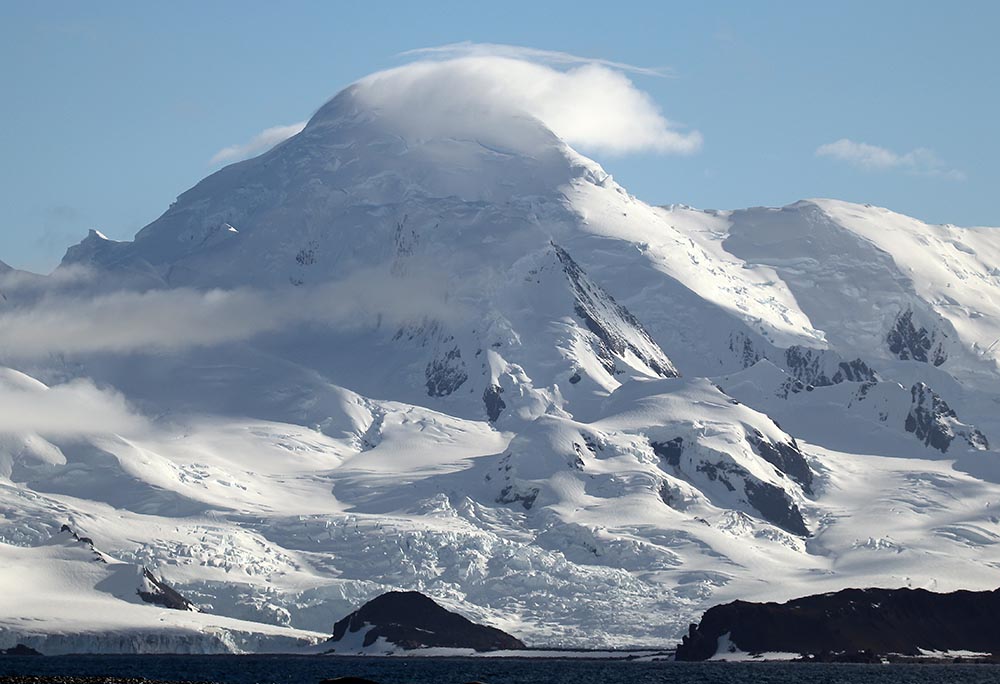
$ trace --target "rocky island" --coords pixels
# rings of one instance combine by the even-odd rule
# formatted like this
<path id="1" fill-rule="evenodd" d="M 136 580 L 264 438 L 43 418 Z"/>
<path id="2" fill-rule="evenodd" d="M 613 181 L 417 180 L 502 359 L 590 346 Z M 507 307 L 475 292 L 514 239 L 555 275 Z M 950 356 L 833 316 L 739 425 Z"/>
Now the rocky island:
<path id="1" fill-rule="evenodd" d="M 348 648 L 368 649 L 378 647 L 381 639 L 388 648 L 406 650 L 435 647 L 443 648 L 472 649 L 476 651 L 515 650 L 526 649 L 525 644 L 518 639 L 498 629 L 474 623 L 463 616 L 447 610 L 425 595 L 414 591 L 397 591 L 381 594 L 335 624 L 331 642 L 336 652 Z"/>

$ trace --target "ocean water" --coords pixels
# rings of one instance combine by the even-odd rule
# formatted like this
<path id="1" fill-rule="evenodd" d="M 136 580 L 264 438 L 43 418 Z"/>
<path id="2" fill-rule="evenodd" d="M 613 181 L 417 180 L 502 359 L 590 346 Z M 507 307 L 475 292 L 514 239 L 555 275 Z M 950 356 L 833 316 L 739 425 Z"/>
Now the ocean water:
<path id="1" fill-rule="evenodd" d="M 867 665 L 841 664 L 628 662 L 599 660 L 464 659 L 460 658 L 354 658 L 314 656 L 79 656 L 47 657 L 0 657 L 0 675 L 28 674 L 43 675 L 111 675 L 157 679 L 217 682 L 221 684 L 317 684 L 321 679 L 356 675 L 384 684 L 461 684 L 474 681 L 496 684 L 862 684 L 873 683 L 900 684 L 991 684 L 1000 683 L 1000 665 Z"/>

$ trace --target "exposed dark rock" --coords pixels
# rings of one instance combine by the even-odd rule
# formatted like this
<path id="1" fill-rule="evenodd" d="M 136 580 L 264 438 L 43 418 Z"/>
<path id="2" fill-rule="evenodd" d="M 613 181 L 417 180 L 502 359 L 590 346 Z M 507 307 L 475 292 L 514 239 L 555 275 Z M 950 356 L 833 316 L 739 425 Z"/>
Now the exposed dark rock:
<path id="1" fill-rule="evenodd" d="M 912 404 L 905 421 L 905 429 L 913 434 L 926 445 L 946 453 L 956 436 L 961 436 L 973 448 L 979 450 L 988 449 L 988 441 L 984 434 L 975 428 L 961 424 L 954 410 L 923 382 L 912 385 L 911 392 Z"/>
<path id="2" fill-rule="evenodd" d="M 844 382 L 869 382 L 878 381 L 878 375 L 862 360 L 842 361 L 839 356 L 827 350 L 819 350 L 796 345 L 788 348 L 785 353 L 786 367 L 794 378 L 802 384 L 802 389 L 810 390 L 814 388 L 835 385 Z M 798 388 L 790 388 L 793 393 L 801 390 Z"/>
<path id="3" fill-rule="evenodd" d="M 199 612 L 198 608 L 190 601 L 171 587 L 161 578 L 156 578 L 147 568 L 143 567 L 143 576 L 145 587 L 138 589 L 137 593 L 144 602 L 162 606 L 169 609 L 185 611 Z"/>
<path id="4" fill-rule="evenodd" d="M 794 439 L 787 443 L 783 442 L 772 443 L 756 430 L 747 434 L 747 438 L 757 454 L 800 484 L 807 493 L 812 493 L 813 474 Z"/>
<path id="5" fill-rule="evenodd" d="M 762 514 L 764 518 L 773 524 L 787 531 L 800 536 L 811 536 L 797 505 L 791 501 L 784 490 L 770 483 L 747 480 L 744 484 L 748 502 Z"/>
<path id="6" fill-rule="evenodd" d="M 734 353 L 741 364 L 743 368 L 748 368 L 767 356 L 755 348 L 752 340 L 746 335 L 742 333 L 731 333 L 729 343 L 729 350 Z"/>
<path id="7" fill-rule="evenodd" d="M 918 328 L 914 323 L 912 310 L 908 309 L 898 315 L 886 339 L 890 351 L 898 358 L 902 360 L 913 360 L 940 366 L 947 360 L 947 355 L 940 341 L 936 340 L 935 335 L 922 326 Z"/>
<path id="8" fill-rule="evenodd" d="M 506 406 L 500 395 L 504 392 L 503 388 L 496 384 L 492 384 L 484 390 L 483 400 L 489 422 L 495 423 Z"/>
<path id="9" fill-rule="evenodd" d="M 622 357 L 629 352 L 642 361 L 648 368 L 661 377 L 668 378 L 678 377 L 679 373 L 642 325 L 630 311 L 616 302 L 612 296 L 590 280 L 581 268 L 564 249 L 553 243 L 553 248 L 574 291 L 576 302 L 574 306 L 575 312 L 602 344 L 597 351 L 602 363 L 613 375 L 616 371 L 612 354 Z M 623 328 L 642 341 L 643 349 L 632 342 L 623 332 Z"/>
<path id="10" fill-rule="evenodd" d="M 742 477 L 747 474 L 744 469 L 736 465 L 720 461 L 715 463 L 705 461 L 700 463 L 696 467 L 696 471 L 705 473 L 709 480 L 722 482 L 728 491 L 732 492 L 736 489 L 727 475 L 732 474 L 738 477 Z"/>
<path id="11" fill-rule="evenodd" d="M 798 507 L 782 488 L 758 479 L 740 465 L 723 460 L 715 462 L 702 460 L 695 463 L 695 471 L 704 474 L 711 482 L 719 482 L 730 492 L 736 492 L 741 485 L 747 503 L 766 521 L 795 535 L 810 536 L 810 532 Z M 654 452 L 672 468 L 680 468 L 684 448 L 683 439 L 678 437 L 665 442 L 650 442 Z M 768 451 L 769 459 L 776 468 L 788 461 L 792 470 L 799 473 L 797 462 L 789 454 L 794 453 L 801 457 L 794 442 L 781 451 L 757 433 L 756 439 L 761 444 L 765 444 L 774 451 Z M 659 489 L 660 499 L 673 508 L 676 501 L 674 489 L 664 484 Z M 803 460 L 802 465 L 809 477 L 803 477 L 804 482 L 811 483 L 813 475 Z M 808 491 L 807 483 L 802 486 Z"/>
<path id="12" fill-rule="evenodd" d="M 88 547 L 94 553 L 94 562 L 107 563 L 106 557 L 96 549 L 92 538 L 78 535 L 68 524 L 63 524 L 60 529 L 60 533 L 67 533 L 76 541 Z"/>
<path id="13" fill-rule="evenodd" d="M 713 607 L 707 611 L 698 625 L 692 625 L 676 653 L 677 660 L 705 660 L 716 653 L 720 636 L 727 635 L 731 643 L 745 653 L 782 652 L 806 654 L 838 653 L 919 654 L 920 650 L 963 650 L 1000 654 L 1000 590 L 976 592 L 962 591 L 944 594 L 918 589 L 897 589 L 847 589 L 834 593 L 804 597 L 781 604 L 737 601 Z"/>
<path id="14" fill-rule="evenodd" d="M 93 675 L 83 676 L 61 675 L 27 675 L 22 674 L 0 676 L 0 684 L 215 684 L 211 682 L 201 682 L 186 680 L 158 680 L 141 677 L 133 677 L 117 675 Z"/>
<path id="15" fill-rule="evenodd" d="M 833 376 L 832 381 L 835 385 L 845 381 L 850 382 L 878 382 L 878 375 L 865 362 L 860 359 L 855 359 L 852 361 L 846 362 L 842 361 L 838 364 L 839 369 Z"/>
<path id="16" fill-rule="evenodd" d="M 668 465 L 676 467 L 680 466 L 680 458 L 683 452 L 683 438 L 677 437 L 665 442 L 660 442 L 652 441 L 651 446 L 655 454 L 666 461 Z"/>
<path id="17" fill-rule="evenodd" d="M 510 484 L 504 487 L 496 499 L 496 503 L 503 504 L 510 504 L 520 502 L 526 511 L 531 509 L 540 491 L 537 487 L 532 487 L 526 490 L 522 490 Z"/>
<path id="18" fill-rule="evenodd" d="M 344 677 L 340 677 L 324 679 L 319 682 L 319 684 L 377 684 L 379 683 L 365 678 L 349 676 Z"/>
<path id="19" fill-rule="evenodd" d="M 418 592 L 389 592 L 374 599 L 336 623 L 331 641 L 336 642 L 344 638 L 346 634 L 368 629 L 363 640 L 363 646 L 370 646 L 381 638 L 401 649 L 413 649 L 429 647 L 468 648 L 481 651 L 525 649 L 523 642 L 498 629 L 473 623 L 465 617 L 445 609 L 428 597 Z"/>
<path id="20" fill-rule="evenodd" d="M 446 351 L 443 356 L 436 358 L 429 362 L 425 370 L 426 385 L 429 396 L 439 397 L 448 396 L 457 390 L 468 378 L 464 363 L 461 356 L 461 351 L 457 345 Z"/>
<path id="21" fill-rule="evenodd" d="M 6 649 L 0 649 L 0 655 L 13 656 L 41 656 L 42 654 L 36 650 L 23 644 L 18 644 L 14 646 Z"/>

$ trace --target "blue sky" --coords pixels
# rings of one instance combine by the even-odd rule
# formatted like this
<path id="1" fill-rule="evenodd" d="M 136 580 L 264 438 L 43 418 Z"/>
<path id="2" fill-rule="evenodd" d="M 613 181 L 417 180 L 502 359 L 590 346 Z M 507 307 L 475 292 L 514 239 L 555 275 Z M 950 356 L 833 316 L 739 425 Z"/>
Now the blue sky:
<path id="1" fill-rule="evenodd" d="M 994 35 L 1000 4 L 899 2 L 784 3 L 536 2 L 494 3 L 198 2 L 6 3 L 0 29 L 0 84 L 3 94 L 0 134 L 0 259 L 19 267 L 46 272 L 90 227 L 124 240 L 164 211 L 176 196 L 215 169 L 209 162 L 224 147 L 245 142 L 266 128 L 302 121 L 339 89 L 370 73 L 405 63 L 403 51 L 464 41 L 518 45 L 671 70 L 671 77 L 629 74 L 636 87 L 648 93 L 670 121 L 698 130 L 704 142 L 695 154 L 635 153 L 614 155 L 586 150 L 635 195 L 652 203 L 678 202 L 706 208 L 781 205 L 806 197 L 823 196 L 879 204 L 932 222 L 1000 226 L 997 115 L 1000 104 L 1000 49 Z"/>

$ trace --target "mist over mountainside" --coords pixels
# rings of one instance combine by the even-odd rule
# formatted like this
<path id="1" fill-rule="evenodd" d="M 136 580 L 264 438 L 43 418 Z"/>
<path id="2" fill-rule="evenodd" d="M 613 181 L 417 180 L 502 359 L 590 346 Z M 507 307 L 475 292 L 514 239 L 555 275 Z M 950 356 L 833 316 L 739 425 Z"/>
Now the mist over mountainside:
<path id="1" fill-rule="evenodd" d="M 857 586 L 989 589 L 998 583 L 1000 388 L 1000 231 L 928 225 L 877 207 L 815 198 L 784 207 L 721 211 L 649 206 L 628 194 L 595 162 L 577 153 L 533 112 L 480 88 L 461 100 L 437 97 L 429 79 L 441 65 L 380 73 L 347 88 L 319 109 L 302 131 L 258 157 L 228 166 L 197 184 L 127 243 L 91 232 L 49 277 L 3 270 L 0 309 L 0 566 L 19 592 L 0 595 L 0 648 L 23 642 L 43 652 L 272 649 L 313 640 L 365 601 L 390 589 L 416 590 L 536 646 L 669 646 L 711 604 L 734 599 L 772 600 Z M 202 612 L 169 611 L 128 598 L 82 550 L 47 542 L 66 522 L 116 563 L 150 569 Z M 475 60 L 462 61 L 440 88 L 459 89 L 480 72 Z"/>

